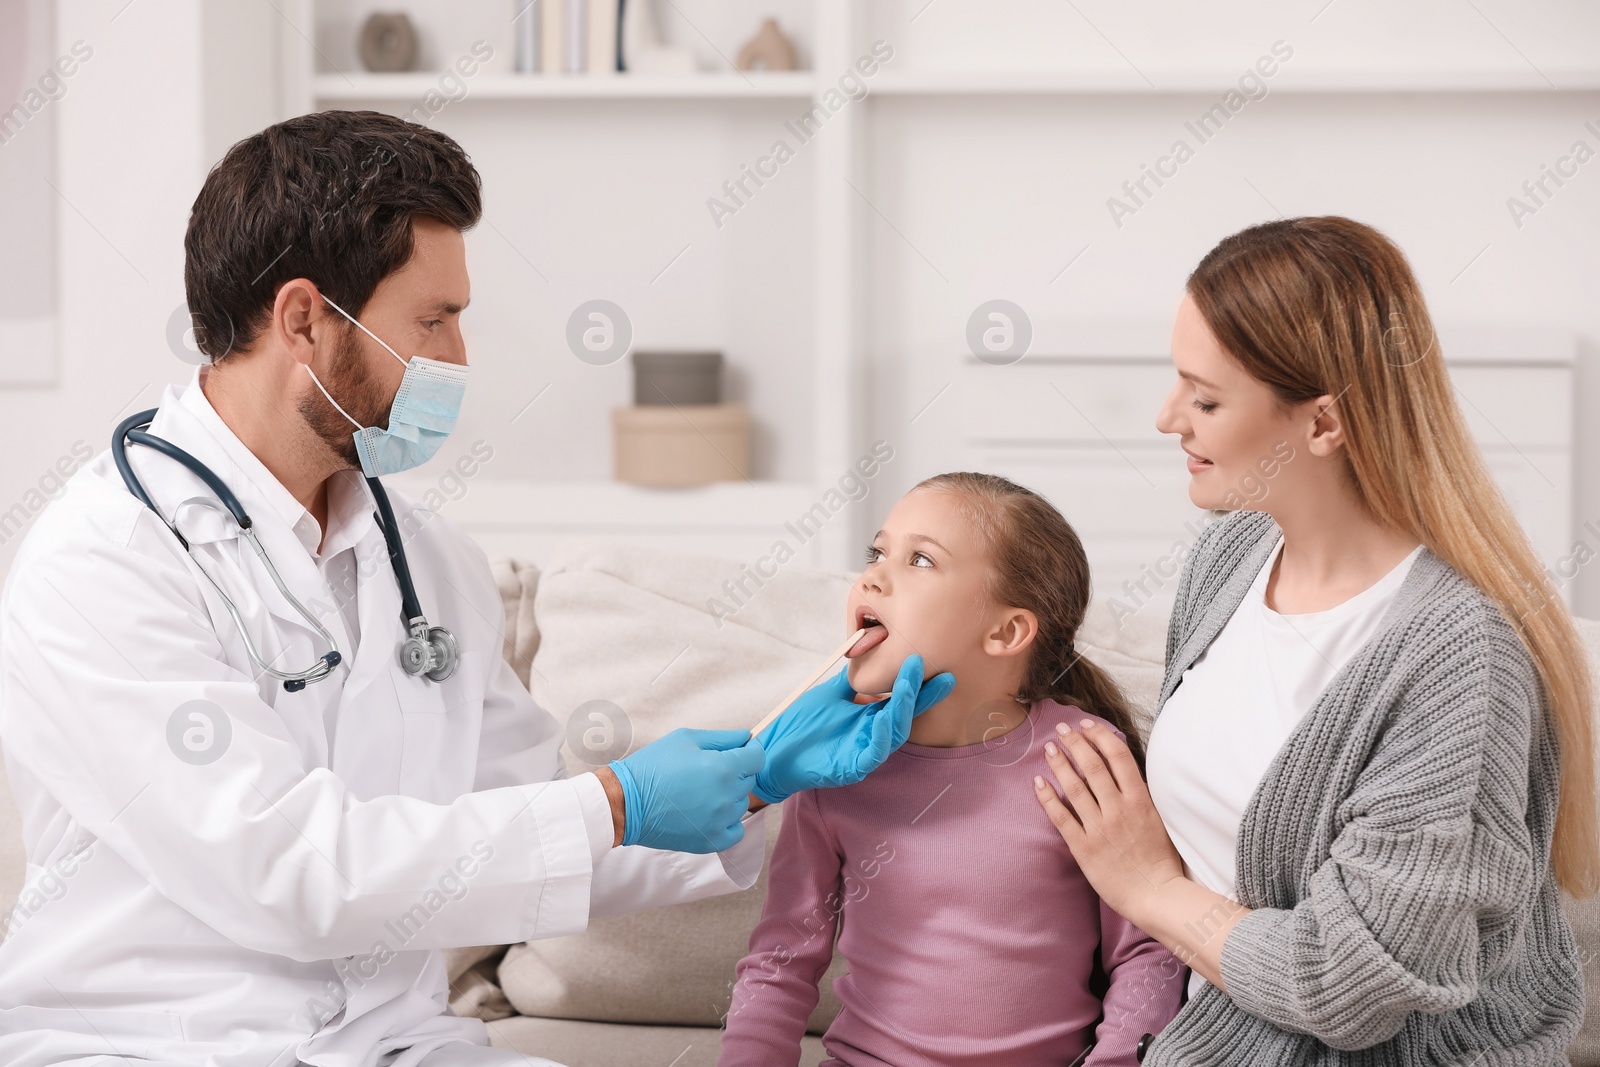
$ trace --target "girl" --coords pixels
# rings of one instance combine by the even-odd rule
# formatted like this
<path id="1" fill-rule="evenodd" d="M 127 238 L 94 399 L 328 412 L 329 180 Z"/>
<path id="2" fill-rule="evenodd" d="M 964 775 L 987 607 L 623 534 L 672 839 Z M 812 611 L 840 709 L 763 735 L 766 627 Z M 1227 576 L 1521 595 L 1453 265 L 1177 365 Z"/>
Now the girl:
<path id="1" fill-rule="evenodd" d="M 1288 455 L 1260 500 L 1206 528 L 1186 558 L 1170 626 L 1161 707 L 1149 741 L 1148 790 L 1129 749 L 1096 724 L 1063 735 L 1080 775 L 1056 751 L 1036 766 L 1059 781 L 1067 807 L 1040 775 L 1036 794 L 1103 898 L 1191 963 L 1195 992 L 1173 1025 L 1153 1043 L 1146 1065 L 1560 1064 L 1584 1009 L 1577 950 L 1556 892 L 1593 893 L 1598 874 L 1589 672 L 1570 617 L 1490 477 L 1462 419 L 1419 287 L 1399 249 L 1374 229 L 1341 217 L 1266 222 L 1223 240 L 1193 271 L 1176 317 L 1171 350 L 1179 378 L 1156 421 L 1187 452 L 1191 500 L 1211 509 L 1267 454 Z"/>
<path id="2" fill-rule="evenodd" d="M 722 1048 L 722 1067 L 793 1065 L 836 939 L 850 972 L 834 984 L 843 1009 L 822 1040 L 833 1065 L 1133 1065 L 1141 1038 L 1162 1028 L 1178 1009 L 1183 969 L 1173 956 L 1101 902 L 1025 788 L 1057 723 L 1082 721 L 1086 711 L 1138 751 L 1138 736 L 1117 684 L 1072 648 L 1089 598 L 1089 570 L 1079 539 L 1058 512 L 1039 496 L 998 476 L 955 472 L 924 480 L 896 504 L 868 550 L 866 568 L 851 588 L 846 627 L 871 627 L 851 654 L 847 679 L 863 701 L 892 686 L 900 662 L 919 652 L 930 674 L 950 669 L 957 679 L 951 695 L 913 720 L 909 740 L 869 777 L 853 786 L 795 794 L 785 806 L 764 912 L 740 964 Z"/>

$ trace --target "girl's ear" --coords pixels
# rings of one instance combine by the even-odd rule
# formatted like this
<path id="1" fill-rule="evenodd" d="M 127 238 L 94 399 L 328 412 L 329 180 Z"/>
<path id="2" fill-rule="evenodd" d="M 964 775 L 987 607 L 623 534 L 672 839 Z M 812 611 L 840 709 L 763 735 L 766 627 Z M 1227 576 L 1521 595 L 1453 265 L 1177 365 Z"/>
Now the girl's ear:
<path id="1" fill-rule="evenodd" d="M 996 622 L 984 639 L 982 648 L 986 654 L 997 656 L 1012 656 L 1020 654 L 1030 647 L 1039 630 L 1036 614 L 1026 608 L 1004 608 L 998 614 Z"/>

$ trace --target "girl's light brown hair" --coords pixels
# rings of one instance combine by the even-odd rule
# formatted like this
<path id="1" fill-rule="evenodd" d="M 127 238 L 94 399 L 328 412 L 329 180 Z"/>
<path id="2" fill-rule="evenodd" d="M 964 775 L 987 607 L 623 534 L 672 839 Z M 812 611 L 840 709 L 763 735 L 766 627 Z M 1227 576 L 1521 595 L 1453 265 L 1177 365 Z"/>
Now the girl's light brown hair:
<path id="1" fill-rule="evenodd" d="M 1120 729 L 1141 769 L 1144 764 L 1144 746 L 1127 699 L 1114 679 L 1073 647 L 1090 598 L 1090 568 L 1079 537 L 1056 508 L 1037 494 L 998 475 L 952 471 L 925 479 L 912 489 L 955 493 L 990 557 L 992 578 L 985 592 L 993 604 L 1026 609 L 1036 615 L 1038 630 L 1027 654 L 1027 667 L 1015 699 L 1028 704 L 1047 698 L 1094 713 Z"/>
<path id="2" fill-rule="evenodd" d="M 1521 638 L 1538 672 L 1560 751 L 1560 794 L 1552 851 L 1552 868 L 1561 887 L 1583 897 L 1600 888 L 1600 859 L 1589 670 L 1574 624 L 1486 467 L 1460 412 L 1421 291 L 1400 249 L 1377 230 L 1344 217 L 1300 217 L 1256 225 L 1225 239 L 1200 262 L 1186 283 L 1188 292 L 1223 349 L 1288 405 L 1333 394 L 1345 429 L 1344 451 L 1350 483 L 1376 522 L 1415 537 L 1498 604 Z"/>

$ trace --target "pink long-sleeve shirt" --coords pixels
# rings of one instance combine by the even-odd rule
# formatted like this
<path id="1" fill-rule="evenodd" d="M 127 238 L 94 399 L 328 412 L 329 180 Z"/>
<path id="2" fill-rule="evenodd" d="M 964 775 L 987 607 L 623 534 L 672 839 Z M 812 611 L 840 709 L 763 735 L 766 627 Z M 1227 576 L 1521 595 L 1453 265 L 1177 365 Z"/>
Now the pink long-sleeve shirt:
<path id="1" fill-rule="evenodd" d="M 1140 1036 L 1158 1032 L 1177 1012 L 1186 970 L 1166 949 L 1102 903 L 1033 795 L 1032 777 L 1044 771 L 1043 746 L 1059 722 L 1079 723 L 1081 710 L 1041 699 L 1020 727 L 987 743 L 948 749 L 907 743 L 861 783 L 794 795 L 785 805 L 762 918 L 752 932 L 749 953 L 739 964 L 718 1067 L 776 1067 L 797 1064 L 803 1034 L 836 940 L 850 970 L 833 985 L 843 1009 L 822 1040 L 833 1061 L 854 1067 L 1133 1065 Z M 1103 997 L 1095 990 L 1097 949 Z"/>

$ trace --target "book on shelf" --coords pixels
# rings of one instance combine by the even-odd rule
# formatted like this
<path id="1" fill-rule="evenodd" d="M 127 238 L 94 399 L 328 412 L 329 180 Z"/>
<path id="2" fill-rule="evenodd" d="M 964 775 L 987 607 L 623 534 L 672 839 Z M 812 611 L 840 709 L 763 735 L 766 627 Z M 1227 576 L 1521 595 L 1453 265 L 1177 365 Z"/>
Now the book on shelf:
<path id="1" fill-rule="evenodd" d="M 621 0 L 513 0 L 515 38 L 517 55 L 516 70 L 528 73 L 610 75 L 619 71 L 620 12 Z"/>
<path id="2" fill-rule="evenodd" d="M 513 0 L 516 13 L 512 21 L 515 46 L 515 70 L 519 73 L 538 73 L 541 69 L 541 52 L 540 35 L 541 23 L 540 0 Z"/>
<path id="3" fill-rule="evenodd" d="M 563 69 L 562 57 L 564 33 L 563 5 L 566 0 L 539 0 L 540 27 L 540 73 L 560 73 Z"/>
<path id="4" fill-rule="evenodd" d="M 594 75 L 608 75 L 616 73 L 618 65 L 619 0 L 588 0 L 587 49 L 587 73 Z"/>
<path id="5" fill-rule="evenodd" d="M 563 15 L 565 33 L 564 40 L 562 72 L 570 74 L 584 73 L 587 65 L 587 0 L 563 0 L 565 7 Z"/>

